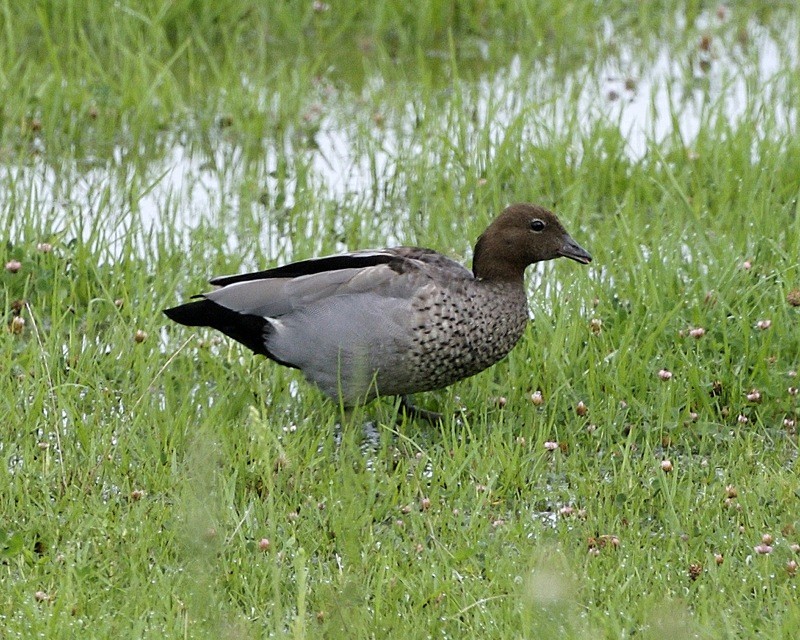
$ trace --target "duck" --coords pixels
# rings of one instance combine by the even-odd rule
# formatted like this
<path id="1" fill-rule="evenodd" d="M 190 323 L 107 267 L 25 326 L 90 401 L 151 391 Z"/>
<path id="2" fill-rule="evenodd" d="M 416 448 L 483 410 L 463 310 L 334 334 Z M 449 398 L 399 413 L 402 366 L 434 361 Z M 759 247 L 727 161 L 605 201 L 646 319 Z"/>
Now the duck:
<path id="1" fill-rule="evenodd" d="M 507 206 L 488 226 L 475 243 L 471 270 L 433 249 L 408 246 L 361 250 L 307 259 L 256 272 L 216 277 L 209 281 L 217 289 L 194 296 L 193 301 L 163 310 L 168 319 L 188 327 L 212 327 L 275 363 L 300 370 L 305 378 L 346 409 L 385 396 L 400 396 L 404 408 L 431 420 L 440 414 L 416 408 L 408 399 L 412 394 L 444 388 L 487 369 L 504 358 L 519 341 L 530 318 L 524 276 L 528 265 L 563 257 L 588 265 L 593 257 L 570 236 L 554 213 L 536 204 L 520 203 Z"/>

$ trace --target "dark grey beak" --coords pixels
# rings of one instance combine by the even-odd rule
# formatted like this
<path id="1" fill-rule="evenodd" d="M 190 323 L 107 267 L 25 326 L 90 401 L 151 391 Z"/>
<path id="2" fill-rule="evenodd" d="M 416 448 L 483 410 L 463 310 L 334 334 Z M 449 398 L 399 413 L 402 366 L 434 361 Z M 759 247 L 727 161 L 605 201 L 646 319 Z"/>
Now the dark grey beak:
<path id="1" fill-rule="evenodd" d="M 583 264 L 587 264 L 591 262 L 592 258 L 590 254 L 573 240 L 567 233 L 563 239 L 564 243 L 558 252 L 560 256 L 569 258 Z"/>

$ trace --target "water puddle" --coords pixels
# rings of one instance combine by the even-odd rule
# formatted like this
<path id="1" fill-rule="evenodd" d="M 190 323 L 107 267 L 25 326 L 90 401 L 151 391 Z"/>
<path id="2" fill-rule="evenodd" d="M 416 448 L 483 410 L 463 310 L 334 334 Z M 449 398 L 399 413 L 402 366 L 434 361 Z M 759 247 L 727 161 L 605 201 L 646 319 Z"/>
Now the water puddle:
<path id="1" fill-rule="evenodd" d="M 415 188 L 402 166 L 407 159 L 429 156 L 432 166 L 453 165 L 446 148 L 415 133 L 421 111 L 415 86 L 387 86 L 381 78 L 371 78 L 356 95 L 345 89 L 321 93 L 323 102 L 311 104 L 305 117 L 313 133 L 290 130 L 279 140 L 265 140 L 259 160 L 248 160 L 235 144 L 219 134 L 210 152 L 197 153 L 179 143 L 143 170 L 127 166 L 122 149 L 110 160 L 90 165 L 67 163 L 55 168 L 38 159 L 25 166 L 0 166 L 0 188 L 12 211 L 24 207 L 44 213 L 43 236 L 49 230 L 64 230 L 66 236 L 90 237 L 102 226 L 109 260 L 117 257 L 134 220 L 147 232 L 177 234 L 185 247 L 191 234 L 204 226 L 221 234 L 229 250 L 242 250 L 242 243 L 257 243 L 269 259 L 289 260 L 294 252 L 281 221 L 285 213 L 311 199 L 346 210 L 385 211 L 386 226 L 377 234 L 388 246 L 408 239 L 402 236 L 403 192 Z M 755 122 L 754 139 L 763 134 L 757 124 L 769 118 L 771 132 L 790 133 L 796 125 L 797 111 L 785 98 L 787 75 L 798 66 L 798 25 L 790 24 L 778 34 L 752 22 L 744 33 L 726 40 L 706 36 L 678 51 L 668 43 L 657 45 L 646 58 L 634 47 L 615 43 L 617 53 L 596 66 L 561 77 L 548 64 L 527 62 L 518 54 L 491 76 L 443 90 L 436 106 L 428 109 L 446 134 L 451 132 L 475 146 L 488 135 L 492 147 L 502 143 L 511 127 L 522 125 L 521 140 L 545 145 L 567 136 L 573 139 L 578 160 L 583 152 L 579 140 L 599 124 L 616 127 L 625 135 L 625 152 L 633 161 L 644 157 L 652 147 L 679 136 L 690 154 L 692 142 L 702 127 L 720 116 L 734 125 L 746 120 Z M 259 221 L 260 237 L 254 239 L 241 223 L 242 217 Z M 710 30 L 723 18 L 711 12 L 699 21 Z M 387 103 L 390 95 L 396 101 L 385 114 L 374 106 Z M 607 24 L 603 38 L 614 44 L 614 30 Z M 11 217 L 11 237 L 23 233 Z M 319 237 L 319 228 L 309 225 L 307 236 Z M 470 120 L 463 118 L 464 109 L 472 113 Z"/>

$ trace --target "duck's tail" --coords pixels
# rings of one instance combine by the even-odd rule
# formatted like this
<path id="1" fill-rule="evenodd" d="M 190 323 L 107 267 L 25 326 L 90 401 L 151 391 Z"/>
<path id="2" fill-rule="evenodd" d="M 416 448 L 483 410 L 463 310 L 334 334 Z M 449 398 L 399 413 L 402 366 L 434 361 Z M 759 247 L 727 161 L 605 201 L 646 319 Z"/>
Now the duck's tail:
<path id="1" fill-rule="evenodd" d="M 256 353 L 265 356 L 287 366 L 294 366 L 289 363 L 278 360 L 269 350 L 267 346 L 268 335 L 275 329 L 268 319 L 258 315 L 240 313 L 227 308 L 208 299 L 200 297 L 201 299 L 171 308 L 162 311 L 169 319 L 186 326 L 207 326 L 219 331 L 239 342 Z"/>

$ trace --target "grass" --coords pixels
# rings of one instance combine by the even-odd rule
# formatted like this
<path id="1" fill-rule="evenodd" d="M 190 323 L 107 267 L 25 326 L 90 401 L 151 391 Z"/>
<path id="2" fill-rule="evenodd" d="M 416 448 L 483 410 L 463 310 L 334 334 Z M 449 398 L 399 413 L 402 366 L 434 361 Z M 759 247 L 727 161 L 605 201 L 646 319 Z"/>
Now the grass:
<path id="1" fill-rule="evenodd" d="M 6 331 L 0 343 L 0 577 L 3 637 L 249 637 L 792 638 L 800 624 L 796 571 L 798 532 L 797 432 L 800 355 L 797 97 L 797 12 L 793 3 L 738 3 L 724 11 L 691 1 L 677 11 L 668 3 L 423 3 L 415 13 L 398 3 L 306 3 L 131 3 L 76 2 L 0 6 L 0 160 L 1 289 Z M 468 261 L 472 242 L 502 205 L 521 199 L 551 205 L 596 260 L 589 269 L 564 261 L 530 270 L 533 322 L 510 358 L 479 376 L 417 400 L 460 416 L 438 427 L 401 421 L 389 399 L 367 406 L 341 427 L 338 409 L 295 375 L 215 336 L 169 325 L 159 311 L 205 288 L 208 276 L 349 248 L 419 242 Z M 658 105 L 650 114 L 677 124 L 664 135 L 631 133 L 620 123 L 628 101 Z M 671 63 L 665 78 L 651 72 L 666 48 Z M 777 52 L 775 73 L 764 77 L 767 43 Z M 696 136 L 676 127 L 688 113 L 696 114 Z"/>

